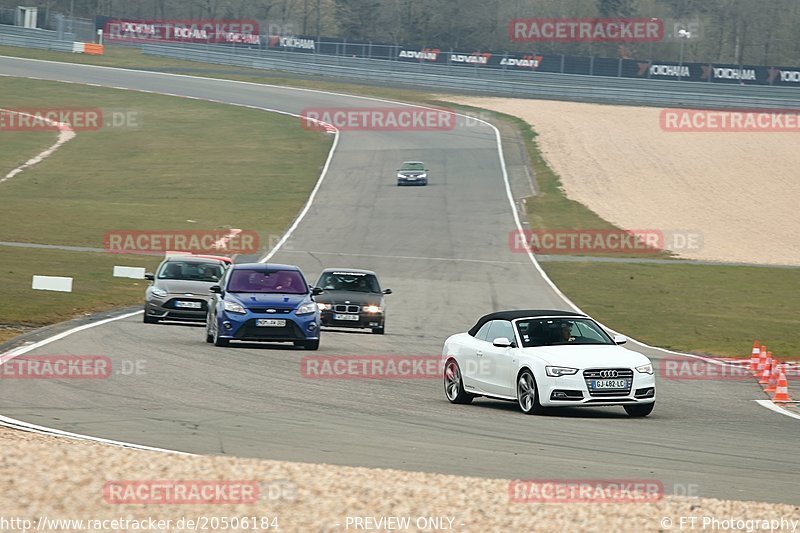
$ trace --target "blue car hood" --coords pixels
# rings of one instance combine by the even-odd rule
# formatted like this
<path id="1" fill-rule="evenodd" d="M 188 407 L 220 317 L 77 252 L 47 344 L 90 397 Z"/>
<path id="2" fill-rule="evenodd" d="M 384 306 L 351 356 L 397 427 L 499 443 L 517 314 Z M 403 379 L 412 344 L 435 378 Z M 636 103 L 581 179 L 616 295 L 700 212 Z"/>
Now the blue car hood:
<path id="1" fill-rule="evenodd" d="M 227 293 L 226 296 L 237 301 L 246 307 L 268 307 L 270 306 L 295 308 L 306 301 L 308 301 L 308 294 L 274 294 L 252 293 Z"/>

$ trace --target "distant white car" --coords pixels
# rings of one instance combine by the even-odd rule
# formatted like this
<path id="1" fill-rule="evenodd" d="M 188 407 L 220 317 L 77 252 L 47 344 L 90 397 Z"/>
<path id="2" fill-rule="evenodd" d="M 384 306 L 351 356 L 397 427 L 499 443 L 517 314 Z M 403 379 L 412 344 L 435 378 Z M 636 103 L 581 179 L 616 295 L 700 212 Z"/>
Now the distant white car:
<path id="1" fill-rule="evenodd" d="M 646 356 L 619 346 L 628 340 L 622 336 L 611 337 L 592 319 L 584 315 L 561 311 L 542 311 L 527 310 L 498 312 L 484 316 L 467 332 L 454 335 L 446 340 L 443 349 L 445 394 L 451 403 L 468 403 L 478 396 L 516 401 L 525 414 L 541 413 L 543 407 L 584 406 L 611 406 L 622 405 L 631 417 L 644 417 L 651 413 L 655 404 L 656 390 L 653 366 Z"/>

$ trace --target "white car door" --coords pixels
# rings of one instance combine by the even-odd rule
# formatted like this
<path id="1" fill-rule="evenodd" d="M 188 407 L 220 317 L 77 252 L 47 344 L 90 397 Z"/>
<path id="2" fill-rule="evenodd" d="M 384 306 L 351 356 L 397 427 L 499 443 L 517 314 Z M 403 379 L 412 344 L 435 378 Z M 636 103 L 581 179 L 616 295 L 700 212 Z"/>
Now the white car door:
<path id="1" fill-rule="evenodd" d="M 497 347 L 492 344 L 495 339 L 504 338 L 516 343 L 512 323 L 505 320 L 494 320 L 487 336 L 488 346 L 484 351 L 483 362 L 479 370 L 484 377 L 483 385 L 486 391 L 492 394 L 504 396 L 516 396 L 515 383 L 517 364 L 514 347 Z"/>
<path id="2" fill-rule="evenodd" d="M 485 388 L 485 377 L 481 375 L 480 367 L 485 366 L 484 359 L 487 348 L 492 346 L 486 341 L 492 322 L 490 321 L 483 325 L 474 337 L 467 335 L 459 353 L 459 364 L 461 371 L 465 390 L 469 392 L 487 392 Z"/>

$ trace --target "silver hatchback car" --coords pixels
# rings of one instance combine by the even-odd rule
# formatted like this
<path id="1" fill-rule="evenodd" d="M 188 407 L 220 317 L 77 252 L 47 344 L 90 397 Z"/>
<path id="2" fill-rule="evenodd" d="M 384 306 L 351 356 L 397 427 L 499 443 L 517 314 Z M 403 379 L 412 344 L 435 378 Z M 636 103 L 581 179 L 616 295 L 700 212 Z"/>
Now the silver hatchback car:
<path id="1" fill-rule="evenodd" d="M 146 290 L 143 323 L 156 323 L 161 320 L 202 321 L 206 320 L 210 287 L 217 284 L 232 261 L 228 257 L 184 255 L 170 255 L 160 265 L 155 274 L 148 273 L 144 276 L 152 282 Z"/>

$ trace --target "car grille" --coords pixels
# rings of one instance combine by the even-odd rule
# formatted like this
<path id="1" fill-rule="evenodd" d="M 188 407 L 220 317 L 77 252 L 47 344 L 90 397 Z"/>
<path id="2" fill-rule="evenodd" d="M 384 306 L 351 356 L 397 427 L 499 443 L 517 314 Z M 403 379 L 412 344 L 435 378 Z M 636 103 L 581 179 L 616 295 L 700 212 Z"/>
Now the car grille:
<path id="1" fill-rule="evenodd" d="M 340 305 L 334 305 L 334 311 L 338 313 L 346 313 L 357 314 L 360 310 L 360 306 L 354 305 Z"/>
<path id="2" fill-rule="evenodd" d="M 612 369 L 605 368 L 603 369 L 589 369 L 584 371 L 583 374 L 590 396 L 595 397 L 628 396 L 630 392 L 633 380 L 633 369 L 616 368 Z M 613 389 L 593 390 L 591 387 L 591 381 L 599 379 L 627 379 L 628 387 L 620 389 Z M 615 376 L 608 376 L 603 374 L 609 371 L 614 371 L 618 374 Z"/>
<path id="3" fill-rule="evenodd" d="M 249 310 L 254 313 L 259 314 L 288 314 L 293 310 L 290 308 L 270 308 L 250 307 Z"/>

